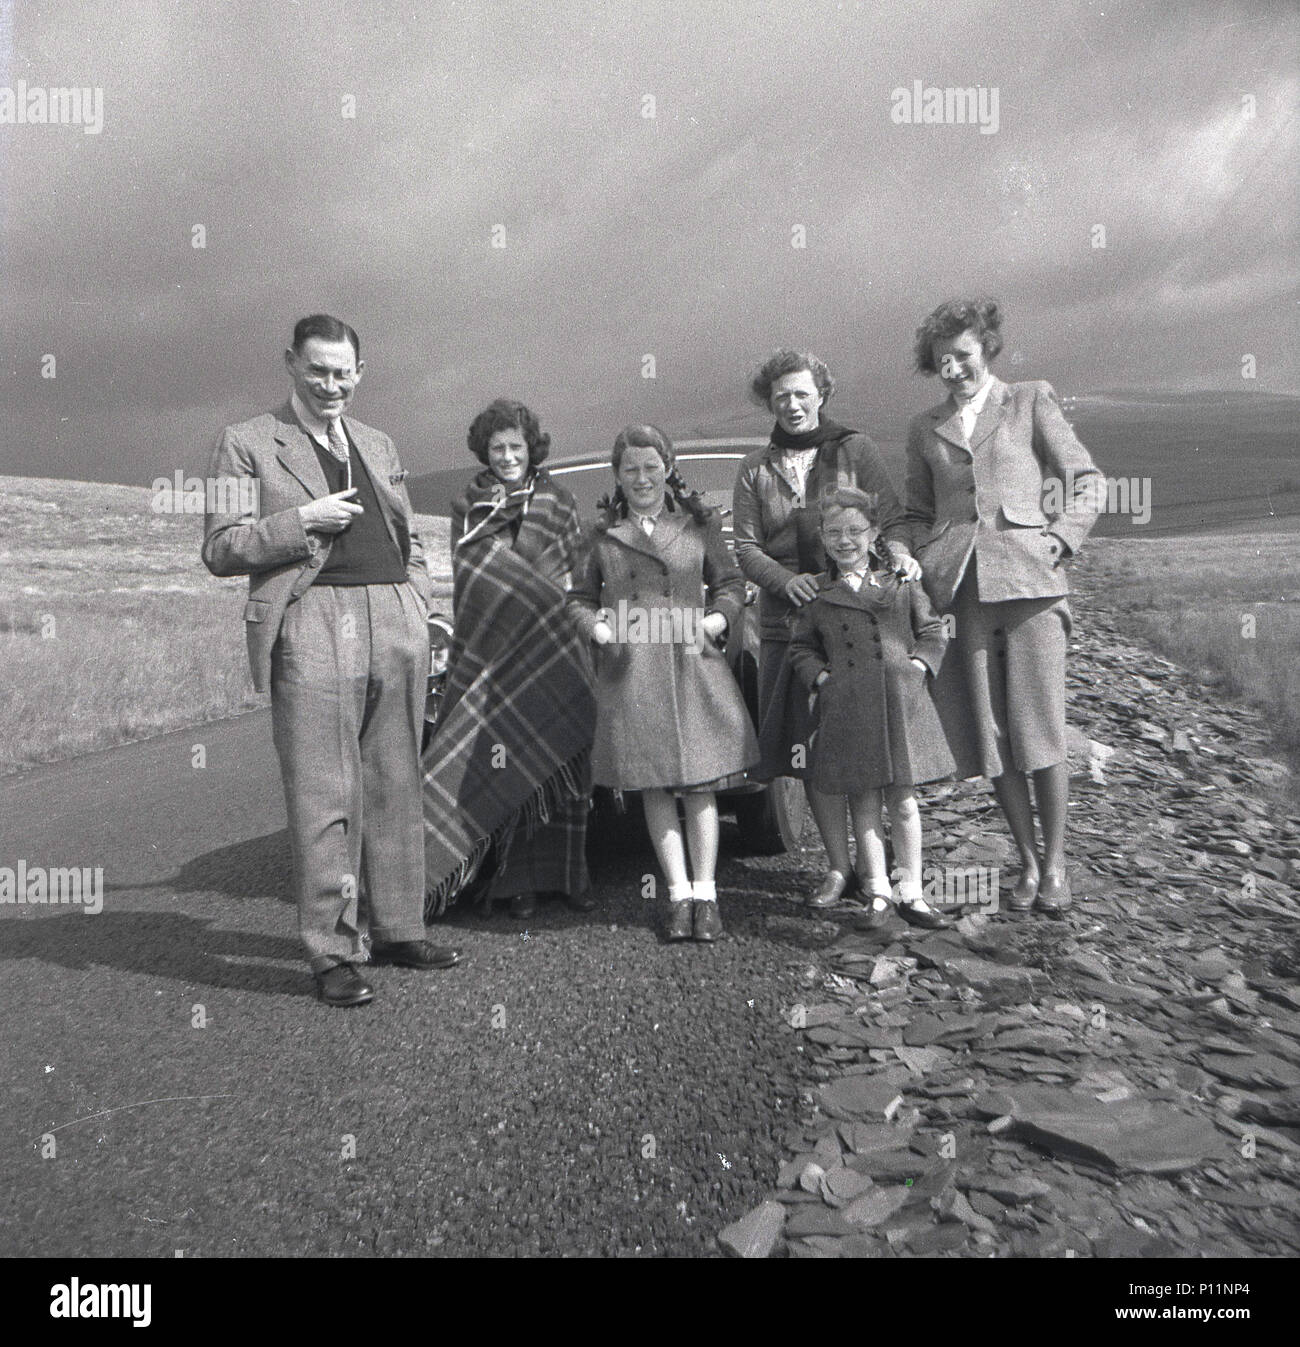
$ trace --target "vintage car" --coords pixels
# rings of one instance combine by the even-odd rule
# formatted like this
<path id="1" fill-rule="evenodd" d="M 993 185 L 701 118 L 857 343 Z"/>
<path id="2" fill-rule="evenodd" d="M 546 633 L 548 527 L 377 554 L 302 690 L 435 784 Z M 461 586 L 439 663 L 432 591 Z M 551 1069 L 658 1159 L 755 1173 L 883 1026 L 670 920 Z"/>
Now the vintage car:
<path id="1" fill-rule="evenodd" d="M 734 813 L 743 847 L 750 852 L 772 855 L 797 848 L 806 822 L 807 808 L 802 784 L 791 778 L 779 778 L 770 784 L 752 782 L 720 796 L 720 810 Z M 687 484 L 720 512 L 724 534 L 731 545 L 731 494 L 741 462 L 748 450 L 768 443 L 764 437 L 676 441 L 678 466 Z M 607 453 L 548 463 L 549 474 L 573 493 L 585 522 L 596 518 L 598 502 L 614 485 Z M 757 588 L 747 581 L 747 604 L 738 630 L 728 634 L 727 654 L 752 717 L 757 725 L 758 645 L 757 621 L 751 607 L 757 596 Z M 432 654 L 426 723 L 436 719 L 451 636 L 451 624 L 443 617 L 430 618 Z M 597 789 L 592 806 L 603 815 L 621 814 L 625 802 Z"/>

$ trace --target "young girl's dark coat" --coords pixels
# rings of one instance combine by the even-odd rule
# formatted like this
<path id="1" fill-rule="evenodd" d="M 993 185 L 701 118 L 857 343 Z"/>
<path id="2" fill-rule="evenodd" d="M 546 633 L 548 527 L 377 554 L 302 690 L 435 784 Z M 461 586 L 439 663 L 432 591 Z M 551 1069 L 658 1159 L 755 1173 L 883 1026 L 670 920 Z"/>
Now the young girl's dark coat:
<path id="1" fill-rule="evenodd" d="M 913 785 L 950 776 L 954 767 L 930 693 L 930 679 L 940 668 L 948 638 L 920 583 L 901 583 L 895 575 L 874 573 L 878 587 L 865 580 L 857 594 L 831 571 L 817 576 L 818 597 L 797 612 L 788 654 L 796 674 L 810 691 L 823 669 L 830 673 L 817 692 L 814 714 L 816 726 L 809 754 L 810 781 L 825 793 L 855 795 L 867 789 L 893 785 Z M 913 656 L 926 663 L 928 674 L 910 662 Z"/>

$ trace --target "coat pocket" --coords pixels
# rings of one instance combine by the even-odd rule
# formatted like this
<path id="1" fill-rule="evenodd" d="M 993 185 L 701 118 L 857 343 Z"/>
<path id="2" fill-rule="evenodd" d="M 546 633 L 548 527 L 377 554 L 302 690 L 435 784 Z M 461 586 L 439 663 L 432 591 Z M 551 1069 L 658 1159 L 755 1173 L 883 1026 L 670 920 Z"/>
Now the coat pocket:
<path id="1" fill-rule="evenodd" d="M 1023 502 L 1004 502 L 999 506 L 1004 520 L 1012 525 L 1042 528 L 1048 522 L 1040 506 Z"/>
<path id="2" fill-rule="evenodd" d="M 244 622 L 259 623 L 264 622 L 270 607 L 269 603 L 263 600 L 249 599 L 246 603 L 244 614 Z"/>

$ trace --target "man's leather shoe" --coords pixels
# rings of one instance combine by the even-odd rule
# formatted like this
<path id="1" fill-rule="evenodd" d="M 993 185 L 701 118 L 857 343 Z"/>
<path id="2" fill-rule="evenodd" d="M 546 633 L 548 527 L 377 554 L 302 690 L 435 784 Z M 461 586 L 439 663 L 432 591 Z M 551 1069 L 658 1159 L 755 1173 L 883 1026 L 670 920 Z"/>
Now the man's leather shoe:
<path id="1" fill-rule="evenodd" d="M 374 988 L 361 977 L 355 966 L 345 962 L 330 967 L 314 974 L 319 999 L 327 1004 L 340 1007 L 347 1007 L 364 1004 L 373 999 Z"/>
<path id="2" fill-rule="evenodd" d="M 436 945 L 427 940 L 386 943 L 375 943 L 372 947 L 372 956 L 375 961 L 424 970 L 443 969 L 452 967 L 460 961 L 460 952 L 454 948 Z"/>
<path id="3" fill-rule="evenodd" d="M 692 909 L 694 905 L 690 899 L 670 902 L 666 935 L 669 941 L 680 941 L 690 939 L 693 933 L 693 918 Z"/>
<path id="4" fill-rule="evenodd" d="M 710 943 L 717 939 L 723 932 L 717 901 L 696 901 L 691 904 L 694 910 L 693 932 L 695 941 Z"/>
<path id="5" fill-rule="evenodd" d="M 590 887 L 589 888 L 581 893 L 564 895 L 564 901 L 571 910 L 579 912 L 589 912 L 595 910 L 597 902 Z"/>
<path id="6" fill-rule="evenodd" d="M 834 906 L 845 897 L 849 889 L 849 879 L 837 870 L 832 870 L 827 873 L 817 891 L 807 899 L 807 906 L 818 908 Z"/>
<path id="7" fill-rule="evenodd" d="M 1068 872 L 1062 871 L 1059 875 L 1050 873 L 1045 874 L 1038 887 L 1035 910 L 1051 913 L 1064 912 L 1071 907 L 1073 900 Z"/>
<path id="8" fill-rule="evenodd" d="M 908 924 L 925 929 L 937 930 L 950 928 L 953 924 L 950 919 L 931 909 L 922 909 L 908 903 L 900 902 L 895 910 Z"/>
<path id="9" fill-rule="evenodd" d="M 536 899 L 533 893 L 525 893 L 511 898 L 509 905 L 510 916 L 521 919 L 528 919 L 536 914 Z"/>

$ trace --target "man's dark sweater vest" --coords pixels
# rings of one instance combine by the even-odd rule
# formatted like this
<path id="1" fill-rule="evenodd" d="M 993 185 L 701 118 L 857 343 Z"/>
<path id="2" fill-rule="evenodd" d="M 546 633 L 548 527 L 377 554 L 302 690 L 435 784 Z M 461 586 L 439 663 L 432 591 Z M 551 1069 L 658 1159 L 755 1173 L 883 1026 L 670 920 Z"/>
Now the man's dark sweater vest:
<path id="1" fill-rule="evenodd" d="M 364 509 L 342 532 L 334 535 L 329 557 L 321 568 L 315 584 L 346 586 L 373 584 L 400 584 L 407 580 L 407 572 L 398 548 L 388 531 L 372 481 L 360 456 L 352 446 L 352 486 L 357 489 L 353 500 Z M 312 438 L 312 443 L 326 479 L 330 494 L 346 490 L 346 467 Z"/>

